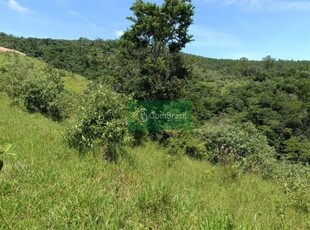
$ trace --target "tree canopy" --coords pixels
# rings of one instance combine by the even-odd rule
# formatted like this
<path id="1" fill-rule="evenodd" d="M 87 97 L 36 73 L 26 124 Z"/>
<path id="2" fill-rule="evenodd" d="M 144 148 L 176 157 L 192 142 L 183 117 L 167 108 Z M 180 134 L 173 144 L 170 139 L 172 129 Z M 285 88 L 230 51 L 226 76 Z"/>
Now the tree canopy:
<path id="1" fill-rule="evenodd" d="M 120 39 L 121 53 L 121 65 L 125 67 L 121 71 L 117 73 L 122 90 L 135 93 L 135 98 L 142 99 L 172 99 L 181 97 L 182 88 L 190 75 L 188 70 L 185 66 L 179 53 L 186 44 L 192 40 L 192 36 L 188 34 L 188 28 L 193 22 L 192 17 L 194 13 L 194 8 L 189 0 L 165 0 L 163 4 L 159 6 L 154 3 L 144 2 L 141 0 L 137 0 L 130 9 L 133 11 L 133 16 L 127 18 L 134 23 L 124 34 Z"/>

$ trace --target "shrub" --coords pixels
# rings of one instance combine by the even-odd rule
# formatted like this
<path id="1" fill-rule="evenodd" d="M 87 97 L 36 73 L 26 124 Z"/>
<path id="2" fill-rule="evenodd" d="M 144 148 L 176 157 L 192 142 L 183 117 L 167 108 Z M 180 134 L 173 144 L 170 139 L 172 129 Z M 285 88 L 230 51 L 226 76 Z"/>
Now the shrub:
<path id="1" fill-rule="evenodd" d="M 185 154 L 190 157 L 197 159 L 201 159 L 200 160 L 206 157 L 206 153 L 205 149 L 203 145 L 192 140 L 193 141 L 190 141 L 186 142 L 185 147 Z"/>
<path id="2" fill-rule="evenodd" d="M 56 81 L 52 81 L 44 79 L 34 80 L 30 79 L 25 82 L 25 86 L 24 91 L 22 96 L 24 105 L 26 109 L 30 112 L 39 112 L 50 117 L 54 120 L 62 120 L 65 116 L 63 111 L 64 105 L 63 106 L 62 96 L 63 88 L 60 79 Z"/>
<path id="3" fill-rule="evenodd" d="M 187 133 L 180 132 L 179 134 L 169 138 L 167 142 L 168 144 L 168 151 L 170 155 L 185 155 L 195 159 L 200 159 L 198 160 L 206 159 L 206 155 L 207 156 L 205 147 L 201 141 L 195 136 L 191 133 L 187 132 Z"/>
<path id="4" fill-rule="evenodd" d="M 283 214 L 287 208 L 292 208 L 299 212 L 308 213 L 310 212 L 310 197 L 309 193 L 310 177 L 310 169 L 308 165 L 304 165 L 299 163 L 294 163 L 294 164 L 290 161 L 277 161 L 268 165 L 264 171 L 262 175 L 264 179 L 268 179 L 273 181 L 280 185 L 282 189 L 285 202 L 281 201 L 280 207 Z"/>
<path id="5" fill-rule="evenodd" d="M 288 160 L 295 162 L 299 162 L 305 164 L 310 164 L 310 141 L 309 141 L 306 139 L 300 139 L 296 137 L 291 137 L 291 138 L 283 142 L 283 148 L 282 152 L 284 153 L 284 157 Z"/>
<path id="6" fill-rule="evenodd" d="M 252 123 L 236 124 L 232 124 L 231 122 L 223 123 L 220 122 L 215 124 L 209 123 L 197 131 L 203 138 L 204 144 L 209 154 L 209 159 L 213 162 L 221 162 L 223 163 L 233 161 L 240 161 L 245 169 L 254 170 L 261 168 L 265 163 L 275 155 L 275 150 L 268 145 L 267 138 L 258 131 Z"/>
<path id="7" fill-rule="evenodd" d="M 49 117 L 55 120 L 59 121 L 66 117 L 65 109 L 68 105 L 66 99 L 64 88 L 59 72 L 54 70 L 50 69 L 46 72 L 35 72 L 34 70 L 25 72 L 21 71 L 22 70 L 17 67 L 12 71 L 13 75 L 5 75 L 2 79 L 4 86 L 3 86 L 5 91 L 15 104 L 18 104 L 25 107 L 26 110 L 30 112 L 38 112 Z"/>
<path id="8" fill-rule="evenodd" d="M 310 204 L 309 185 L 309 181 L 302 180 L 304 179 L 299 177 L 293 180 L 289 180 L 285 183 L 284 184 L 284 192 L 286 195 L 287 200 L 286 204 L 291 207 L 292 207 L 296 210 L 301 212 L 308 213 L 310 212 Z"/>
<path id="9" fill-rule="evenodd" d="M 116 93 L 105 87 L 100 86 L 89 94 L 87 101 L 88 106 L 84 108 L 82 113 L 76 124 L 72 127 L 68 129 L 65 138 L 71 148 L 72 147 L 77 148 L 80 152 L 93 147 L 95 142 L 99 142 L 101 145 L 105 146 L 105 150 L 107 158 L 114 161 L 117 160 L 118 156 L 121 152 L 120 146 L 123 144 L 125 136 L 127 132 L 126 121 L 126 105 L 127 99 L 124 95 Z"/>

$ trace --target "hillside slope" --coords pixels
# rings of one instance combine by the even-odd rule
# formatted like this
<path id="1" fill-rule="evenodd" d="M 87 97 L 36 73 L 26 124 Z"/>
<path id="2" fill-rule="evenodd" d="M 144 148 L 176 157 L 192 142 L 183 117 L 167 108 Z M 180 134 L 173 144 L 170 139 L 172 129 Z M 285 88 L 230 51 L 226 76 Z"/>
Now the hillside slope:
<path id="1" fill-rule="evenodd" d="M 1 80 L 1 75 L 7 74 L 13 76 L 15 75 L 17 70 L 23 71 L 25 75 L 32 72 L 35 73 L 40 73 L 43 75 L 48 71 L 54 71 L 58 72 L 61 76 L 64 83 L 65 89 L 73 93 L 82 93 L 86 89 L 89 82 L 84 77 L 62 70 L 53 69 L 47 64 L 37 59 L 25 56 L 16 55 L 14 52 L 0 52 L 0 82 Z"/>
<path id="2" fill-rule="evenodd" d="M 32 38 L 20 38 L 0 33 L 0 46 L 2 46 L 22 52 L 31 57 L 34 57 L 43 60 L 51 66 L 81 75 L 90 79 L 96 79 L 109 74 L 108 68 L 110 64 L 109 59 L 112 54 L 115 53 L 117 45 L 116 41 L 110 40 L 105 41 L 101 39 L 93 40 L 89 40 L 85 38 L 81 38 L 77 40 L 46 39 Z"/>
<path id="3" fill-rule="evenodd" d="M 277 150 L 277 159 L 287 159 L 293 162 L 299 162 L 310 165 L 310 61 L 300 61 L 276 60 L 269 56 L 264 57 L 261 61 L 252 61 L 245 58 L 238 60 L 219 60 L 184 54 L 183 56 L 188 66 L 192 71 L 192 78 L 186 86 L 186 91 L 183 96 L 186 100 L 193 102 L 193 115 L 198 126 L 203 124 L 214 118 L 223 117 L 228 117 L 238 122 L 252 122 L 267 138 L 269 144 Z M 99 84 L 106 82 L 113 84 L 111 88 L 118 89 L 122 92 L 127 91 L 120 86 L 123 82 L 117 82 L 118 74 L 126 69 L 121 66 L 117 56 L 118 46 L 116 41 L 90 40 L 83 38 L 76 40 L 64 40 L 29 38 L 21 38 L 0 33 L 0 45 L 21 51 L 32 57 L 43 60 L 50 66 L 56 67 L 70 72 L 77 73 Z M 68 81 L 77 82 L 71 78 L 63 78 Z M 73 90 L 71 84 L 65 84 Z"/>
<path id="4" fill-rule="evenodd" d="M 9 151 L 15 155 L 7 155 L 3 157 L 5 165 L 0 174 L 0 229 L 39 228 L 120 228 L 131 229 L 135 228 L 172 229 L 180 229 L 198 227 L 205 229 L 273 229 L 277 228 L 286 229 L 305 229 L 310 225 L 308 215 L 298 212 L 292 207 L 286 207 L 284 216 L 278 214 L 279 210 L 278 205 L 285 205 L 287 199 L 281 187 L 270 182 L 264 181 L 255 175 L 240 174 L 236 177 L 232 168 L 215 167 L 206 162 L 193 161 L 184 157 L 177 159 L 167 157 L 166 150 L 154 144 L 149 143 L 142 147 L 128 150 L 134 161 L 130 163 L 126 161 L 119 164 L 111 164 L 104 161 L 101 154 L 96 153 L 81 156 L 76 152 L 68 148 L 62 140 L 62 135 L 66 127 L 66 123 L 58 124 L 38 114 L 28 114 L 15 107 L 11 106 L 7 96 L 0 94 L 0 107 L 1 111 L 0 130 L 0 145 L 10 143 L 14 147 Z"/>
<path id="5" fill-rule="evenodd" d="M 3 47 L 0 46 L 0 52 L 9 53 L 16 53 L 20 55 L 25 56 L 25 54 L 16 50 L 10 49 Z"/>
<path id="6" fill-rule="evenodd" d="M 28 113 L 14 104 L 5 93 L 0 92 L 0 146 L 13 145 L 8 153 L 0 155 L 5 164 L 0 174 L 0 229 L 140 229 L 189 229 L 193 228 L 210 229 L 306 229 L 310 226 L 309 209 L 309 188 L 302 182 L 308 178 L 301 176 L 289 182 L 282 180 L 273 181 L 263 180 L 259 174 L 244 173 L 236 164 L 220 166 L 215 166 L 206 161 L 193 160 L 185 156 L 168 155 L 166 149 L 156 143 L 148 142 L 137 148 L 127 147 L 127 157 L 117 164 L 106 162 L 103 158 L 103 150 L 99 148 L 88 152 L 83 155 L 68 147 L 62 138 L 71 121 L 55 122 L 37 113 Z M 55 71 L 61 74 L 67 90 L 75 94 L 81 94 L 89 83 L 84 78 L 67 72 L 54 69 L 43 62 L 32 58 L 6 53 L 0 53 L 0 81 L 4 75 L 13 77 L 17 72 L 25 75 L 35 73 L 39 76 Z M 214 82 L 212 86 L 224 85 L 220 92 L 224 95 L 227 91 L 226 78 L 218 82 Z M 296 176 L 296 169 L 289 171 L 285 170 Z M 233 87 L 233 83 L 227 85 Z"/>

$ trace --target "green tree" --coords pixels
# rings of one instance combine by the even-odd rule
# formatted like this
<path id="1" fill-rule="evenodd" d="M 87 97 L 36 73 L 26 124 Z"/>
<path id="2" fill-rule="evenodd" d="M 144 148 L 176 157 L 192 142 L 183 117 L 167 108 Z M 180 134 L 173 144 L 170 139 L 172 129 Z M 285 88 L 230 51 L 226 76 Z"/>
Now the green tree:
<path id="1" fill-rule="evenodd" d="M 267 70 L 272 69 L 270 68 L 274 67 L 276 60 L 269 55 L 265 56 L 267 57 L 262 58 L 264 65 Z"/>
<path id="2" fill-rule="evenodd" d="M 135 98 L 140 99 L 165 99 L 180 98 L 186 82 L 190 75 L 188 68 L 185 65 L 180 54 L 181 49 L 185 47 L 186 44 L 192 40 L 192 36 L 188 34 L 188 27 L 192 24 L 193 8 L 190 0 L 165 0 L 163 4 L 159 6 L 153 3 L 146 3 L 141 0 L 137 0 L 130 9 L 133 11 L 133 16 L 127 18 L 134 23 L 130 29 L 126 31 L 120 40 L 121 52 L 121 60 L 123 68 L 117 72 L 118 80 L 118 90 L 134 93 Z"/>
<path id="3" fill-rule="evenodd" d="M 282 151 L 284 155 L 284 158 L 294 162 L 300 162 L 306 164 L 310 164 L 310 141 L 306 139 L 302 139 L 295 137 L 293 137 L 283 142 L 283 149 Z"/>

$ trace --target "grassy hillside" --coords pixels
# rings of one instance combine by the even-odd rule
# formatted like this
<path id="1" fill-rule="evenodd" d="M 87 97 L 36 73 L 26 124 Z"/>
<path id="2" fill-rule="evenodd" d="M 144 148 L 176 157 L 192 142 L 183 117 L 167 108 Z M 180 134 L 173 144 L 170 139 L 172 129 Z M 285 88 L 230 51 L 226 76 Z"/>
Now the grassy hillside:
<path id="1" fill-rule="evenodd" d="M 14 69 L 18 68 L 26 74 L 28 72 L 33 72 L 45 74 L 49 69 L 53 69 L 49 65 L 37 59 L 29 57 L 26 57 L 11 53 L 0 52 L 0 73 L 2 74 L 6 73 L 10 75 L 14 75 Z M 61 76 L 64 83 L 65 89 L 72 93 L 81 93 L 87 88 L 88 82 L 85 78 L 81 76 L 67 71 L 59 70 L 54 69 L 55 71 L 59 71 Z"/>
<path id="2" fill-rule="evenodd" d="M 239 122 L 251 122 L 267 137 L 269 145 L 277 150 L 277 158 L 310 165 L 310 61 L 276 60 L 270 56 L 262 57 L 262 61 L 252 61 L 245 58 L 238 60 L 220 60 L 185 54 L 181 54 L 190 70 L 192 77 L 181 96 L 187 100 L 193 102 L 193 113 L 195 122 L 199 125 L 206 123 L 211 119 L 226 116 Z M 63 40 L 28 38 L 21 38 L 0 33 L 0 45 L 23 52 L 30 56 L 43 60 L 51 66 L 81 75 L 98 83 L 109 82 L 115 91 L 128 93 L 143 92 L 143 88 L 135 89 L 134 79 L 136 64 L 130 66 L 126 61 L 122 63 L 119 56 L 117 41 L 91 40 L 83 38 L 76 40 Z M 171 87 L 173 91 L 178 87 Z M 146 89 L 146 93 L 152 91 Z"/>
<path id="3" fill-rule="evenodd" d="M 154 229 L 310 229 L 310 170 L 307 164 L 309 125 L 309 63 L 289 63 L 293 66 L 277 62 L 267 68 L 265 62 L 250 62 L 217 61 L 188 56 L 188 64 L 194 64 L 194 79 L 188 87 L 186 97 L 194 102 L 193 109 L 196 127 L 200 127 L 205 139 L 200 142 L 211 148 L 214 144 L 206 142 L 218 141 L 231 142 L 233 148 L 244 150 L 251 156 L 243 158 L 243 162 L 233 161 L 212 164 L 205 159 L 195 160 L 184 154 L 171 154 L 165 146 L 148 139 L 139 147 L 125 146 L 126 154 L 118 163 L 105 161 L 106 149 L 97 145 L 92 149 L 82 153 L 70 148 L 64 139 L 66 131 L 79 116 L 78 106 L 84 105 L 88 95 L 95 91 L 84 77 L 62 70 L 56 69 L 38 59 L 0 52 L 0 149 L 11 144 L 9 151 L 0 155 L 0 159 L 5 163 L 0 173 L 0 229 Z M 15 90 L 23 92 L 33 80 L 47 96 L 54 87 L 47 88 L 51 82 L 59 80 L 64 99 L 70 104 L 69 116 L 57 122 L 37 112 L 27 112 L 25 103 L 17 103 L 26 97 L 14 99 Z M 285 131 L 282 142 L 288 144 L 294 154 L 305 157 L 304 165 L 266 159 L 267 164 L 262 170 L 245 170 L 240 164 L 255 164 L 257 150 L 272 149 L 267 143 L 267 139 L 261 129 L 276 139 Z M 89 111 L 86 126 L 91 126 L 102 117 L 102 111 Z M 219 154 L 217 147 L 203 150 L 205 155 Z M 248 129 L 243 129 L 240 121 L 252 121 L 256 126 L 245 123 Z M 103 104 L 102 107 L 113 110 L 113 101 L 108 101 L 108 105 Z M 292 135 L 304 136 L 304 142 L 291 138 Z M 101 94 L 112 99 L 115 94 Z M 31 96 L 38 96 L 35 90 Z M 188 145 L 195 150 L 197 146 Z M 84 94 L 85 89 L 89 89 L 88 93 Z M 97 109 L 96 104 L 90 108 Z"/>
<path id="4" fill-rule="evenodd" d="M 74 117 L 78 108 L 82 102 L 82 95 L 87 88 L 89 83 L 84 77 L 63 70 L 59 70 L 50 66 L 42 61 L 30 57 L 18 55 L 17 54 L 0 52 L 0 92 L 6 92 L 11 99 L 13 104 L 19 105 L 24 109 L 30 112 L 40 112 L 56 120 L 61 120 L 66 117 Z"/>
<path id="5" fill-rule="evenodd" d="M 291 207 L 285 207 L 286 197 L 281 186 L 261 179 L 258 175 L 243 174 L 230 167 L 215 167 L 206 162 L 195 161 L 184 157 L 173 159 L 167 156 L 166 150 L 152 143 L 148 143 L 142 147 L 127 150 L 134 161 L 123 160 L 120 164 L 111 164 L 104 161 L 100 153 L 81 155 L 66 146 L 62 140 L 62 135 L 67 123 L 58 124 L 38 114 L 29 114 L 11 106 L 8 97 L 0 93 L 1 120 L 0 125 L 0 144 L 10 143 L 14 145 L 10 151 L 15 154 L 4 156 L 5 165 L 4 169 L 0 174 L 0 192 L 1 196 L 0 211 L 0 228 L 4 229 L 63 228 L 78 229 L 87 228 L 110 228 L 114 229 L 121 228 L 128 229 L 132 228 L 179 229 L 190 228 L 213 229 L 307 229 L 309 225 L 309 215 L 300 212 Z"/>

